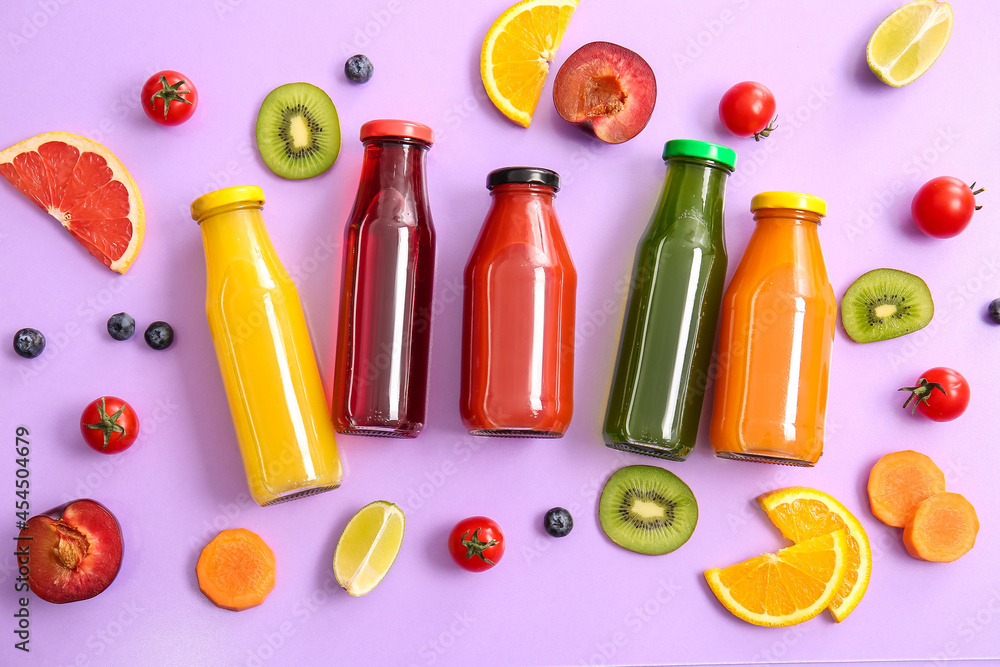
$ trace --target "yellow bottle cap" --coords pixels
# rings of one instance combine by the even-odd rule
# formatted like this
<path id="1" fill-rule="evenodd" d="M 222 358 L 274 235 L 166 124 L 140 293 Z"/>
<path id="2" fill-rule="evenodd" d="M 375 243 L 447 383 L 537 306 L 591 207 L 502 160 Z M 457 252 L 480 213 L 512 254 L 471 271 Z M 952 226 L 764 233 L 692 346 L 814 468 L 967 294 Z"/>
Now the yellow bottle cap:
<path id="1" fill-rule="evenodd" d="M 783 191 L 772 191 L 757 194 L 752 198 L 750 208 L 752 213 L 762 209 L 794 209 L 812 212 L 826 217 L 827 205 L 824 199 L 808 194 Z"/>
<path id="2" fill-rule="evenodd" d="M 241 185 L 217 190 L 204 194 L 191 203 L 191 217 L 200 224 L 203 218 L 214 209 L 236 203 L 245 202 L 263 205 L 265 198 L 261 188 L 253 185 Z"/>

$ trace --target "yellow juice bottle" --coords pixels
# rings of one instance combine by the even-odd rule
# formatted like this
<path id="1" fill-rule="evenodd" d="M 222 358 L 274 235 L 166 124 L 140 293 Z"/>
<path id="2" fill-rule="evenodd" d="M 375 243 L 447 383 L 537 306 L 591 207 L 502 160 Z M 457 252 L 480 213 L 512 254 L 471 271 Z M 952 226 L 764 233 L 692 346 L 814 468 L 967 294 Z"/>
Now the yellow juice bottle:
<path id="1" fill-rule="evenodd" d="M 207 278 L 206 312 L 252 497 L 262 507 L 337 488 L 342 481 L 342 468 L 319 374 L 297 290 L 270 243 L 261 212 L 264 201 L 263 191 L 257 186 L 238 186 L 210 192 L 192 202 L 192 216 L 201 227 L 206 256 Z"/>

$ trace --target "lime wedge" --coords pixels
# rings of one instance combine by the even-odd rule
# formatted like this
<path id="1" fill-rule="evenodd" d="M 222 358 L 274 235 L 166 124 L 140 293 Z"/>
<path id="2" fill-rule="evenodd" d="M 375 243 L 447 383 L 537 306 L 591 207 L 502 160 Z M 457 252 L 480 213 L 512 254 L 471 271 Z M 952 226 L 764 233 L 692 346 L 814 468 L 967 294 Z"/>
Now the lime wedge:
<path id="1" fill-rule="evenodd" d="M 375 501 L 363 507 L 350 519 L 338 542 L 333 561 L 333 569 L 338 582 L 351 596 L 365 595 L 381 582 L 395 561 L 403 538 L 405 520 L 403 512 L 394 504 L 384 501 Z"/>
<path id="2" fill-rule="evenodd" d="M 948 43 L 953 24 L 953 13 L 949 3 L 933 0 L 916 0 L 897 9 L 881 22 L 872 35 L 867 46 L 867 59 L 869 67 L 878 78 L 890 86 L 899 87 L 910 83 L 925 73 L 939 57 Z"/>

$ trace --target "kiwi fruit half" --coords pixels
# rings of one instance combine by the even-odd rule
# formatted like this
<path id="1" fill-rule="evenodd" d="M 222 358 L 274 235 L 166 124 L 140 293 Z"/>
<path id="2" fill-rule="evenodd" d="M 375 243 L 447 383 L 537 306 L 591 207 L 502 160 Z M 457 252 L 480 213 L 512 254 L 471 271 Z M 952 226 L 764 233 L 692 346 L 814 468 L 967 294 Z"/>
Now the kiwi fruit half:
<path id="1" fill-rule="evenodd" d="M 698 519 L 698 506 L 691 489 L 674 474 L 662 468 L 644 465 L 635 465 L 620 469 L 610 477 L 603 490 L 599 505 L 599 517 L 603 530 L 612 541 L 629 550 L 644 554 L 657 555 L 672 552 L 685 543 L 693 533 Z"/>
<path id="2" fill-rule="evenodd" d="M 330 97 L 321 89 L 311 84 L 299 82 L 282 85 L 270 92 L 263 101 L 258 115 L 256 127 L 256 141 L 261 155 L 267 166 L 276 174 L 287 179 L 301 179 L 314 177 L 328 170 L 339 155 L 341 144 L 341 134 L 338 114 Z"/>
<path id="3" fill-rule="evenodd" d="M 916 275 L 893 269 L 882 268 L 870 271 L 859 277 L 846 291 L 841 302 L 842 322 L 847 334 L 855 341 L 862 343 L 891 339 L 916 331 L 926 326 L 932 319 L 934 308 L 931 293 L 925 282 Z"/>

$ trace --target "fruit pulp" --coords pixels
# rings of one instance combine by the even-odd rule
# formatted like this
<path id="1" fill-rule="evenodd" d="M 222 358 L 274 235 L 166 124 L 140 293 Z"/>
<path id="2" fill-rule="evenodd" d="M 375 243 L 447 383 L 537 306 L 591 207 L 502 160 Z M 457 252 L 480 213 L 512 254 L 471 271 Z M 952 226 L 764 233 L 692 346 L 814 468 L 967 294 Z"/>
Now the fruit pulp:
<path id="1" fill-rule="evenodd" d="M 506 183 L 492 189 L 493 204 L 465 271 L 462 365 L 461 412 L 463 424 L 473 435 L 537 437 L 561 437 L 569 424 L 573 411 L 572 390 L 573 376 L 576 273 L 553 209 L 554 187 L 528 183 Z"/>
<path id="2" fill-rule="evenodd" d="M 710 432 L 711 442 L 718 457 L 812 466 L 822 454 L 831 351 L 836 320 L 836 299 L 826 271 L 818 235 L 819 213 L 792 209 L 760 209 L 755 213 L 756 227 L 726 292 L 722 305 L 715 399 Z"/>
<path id="3" fill-rule="evenodd" d="M 717 162 L 692 158 L 671 158 L 659 202 L 638 250 L 604 427 L 604 442 L 610 447 L 683 462 L 695 445 L 707 381 L 727 263 L 723 232 L 724 189 L 729 170 Z"/>
<path id="4" fill-rule="evenodd" d="M 430 144 L 416 139 L 379 137 L 367 140 L 359 192 L 347 227 L 337 347 L 337 373 L 332 410 L 335 427 L 341 433 L 397 437 L 415 437 L 423 427 L 428 373 L 435 241 L 425 188 L 424 161 Z"/>
<path id="5" fill-rule="evenodd" d="M 320 377 L 296 287 L 274 251 L 265 228 L 259 202 L 242 202 L 211 211 L 201 220 L 207 267 L 207 315 L 252 497 L 262 506 L 337 488 L 342 481 L 342 469 Z"/>

